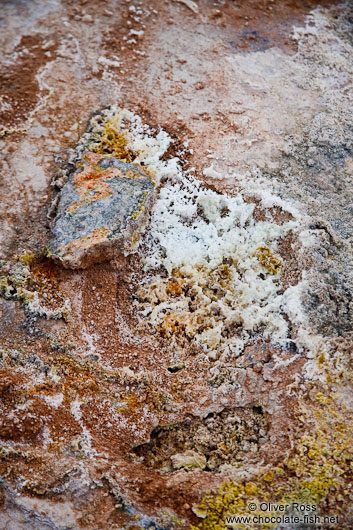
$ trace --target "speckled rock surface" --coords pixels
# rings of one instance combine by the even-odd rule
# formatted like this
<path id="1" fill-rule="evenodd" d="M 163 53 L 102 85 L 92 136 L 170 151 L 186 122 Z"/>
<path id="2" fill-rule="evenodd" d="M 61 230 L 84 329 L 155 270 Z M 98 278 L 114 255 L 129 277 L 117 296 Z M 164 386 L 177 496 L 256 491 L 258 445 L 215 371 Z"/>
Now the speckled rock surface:
<path id="1" fill-rule="evenodd" d="M 64 266 L 75 268 L 87 266 L 107 258 L 114 242 L 118 239 L 123 248 L 123 240 L 132 236 L 134 221 L 148 211 L 154 186 L 150 179 L 138 165 L 125 163 L 113 157 L 106 157 L 87 152 L 82 159 L 84 165 L 72 175 L 61 191 L 56 217 L 53 224 L 54 239 L 51 245 L 53 256 L 58 257 Z"/>

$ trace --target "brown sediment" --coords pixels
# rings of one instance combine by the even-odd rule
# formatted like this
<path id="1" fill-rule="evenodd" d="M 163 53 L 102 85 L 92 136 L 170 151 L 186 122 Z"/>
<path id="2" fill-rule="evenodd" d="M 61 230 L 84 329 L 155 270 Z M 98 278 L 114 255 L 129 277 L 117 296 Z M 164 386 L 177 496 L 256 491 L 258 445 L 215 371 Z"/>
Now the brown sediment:
<path id="1" fill-rule="evenodd" d="M 188 344 L 182 349 L 171 348 L 168 332 L 177 332 L 176 321 L 169 317 L 163 336 L 140 329 L 136 309 L 136 292 L 146 277 L 139 255 L 117 256 L 110 263 L 95 264 L 84 271 L 68 271 L 46 259 L 31 264 L 27 289 L 39 292 L 41 303 L 53 310 L 70 298 L 71 320 L 46 320 L 27 313 L 21 301 L 0 299 L 0 328 L 1 350 L 0 398 L 4 413 L 0 431 L 2 445 L 0 472 L 11 489 L 25 483 L 20 494 L 41 501 L 50 500 L 62 506 L 71 501 L 78 528 L 121 528 L 124 523 L 135 524 L 137 518 L 124 510 L 127 505 L 155 519 L 162 528 L 188 529 L 191 524 L 203 524 L 191 509 L 209 489 L 215 490 L 230 477 L 241 482 L 245 475 L 255 481 L 270 468 L 280 466 L 295 450 L 299 459 L 310 451 L 300 440 L 325 433 L 313 426 L 311 396 L 319 387 L 323 394 L 320 416 L 334 420 L 331 404 L 325 402 L 326 396 L 348 393 L 347 382 L 352 376 L 349 360 L 353 339 L 348 335 L 333 341 L 334 350 L 326 361 L 323 353 L 318 358 L 327 382 L 306 381 L 306 350 L 278 348 L 259 337 L 240 356 L 221 363 L 210 362 L 201 350 Z M 134 110 L 152 127 L 163 126 L 175 140 L 163 158 L 180 156 L 185 168 L 196 167 L 196 174 L 213 190 L 234 194 L 239 187 L 234 177 L 210 181 L 201 172 L 210 162 L 206 157 L 206 149 L 217 150 L 224 140 L 220 130 L 241 139 L 245 133 L 224 108 L 211 107 L 230 101 L 223 63 L 216 68 L 224 53 L 247 55 L 277 47 L 290 57 L 297 51 L 297 42 L 291 38 L 292 25 L 302 25 L 311 8 L 334 6 L 332 1 L 232 2 L 217 5 L 200 1 L 200 16 L 196 16 L 182 3 L 150 1 L 147 6 L 158 11 L 134 21 L 128 3 L 121 3 L 119 14 L 113 1 L 97 7 L 97 1 L 62 1 L 60 15 L 41 22 L 40 33 L 26 34 L 14 49 L 19 58 L 3 68 L 5 97 L 12 109 L 2 111 L 2 126 L 21 128 L 48 90 L 40 88 L 35 76 L 47 64 L 46 83 L 55 87 L 55 97 L 48 99 L 47 110 L 38 111 L 37 131 L 28 137 L 33 153 L 19 134 L 3 139 L 2 189 L 4 198 L 1 219 L 9 228 L 4 256 L 14 262 L 27 250 L 39 251 L 47 240 L 46 211 L 52 191 L 48 186 L 54 165 L 66 170 L 64 149 L 75 145 L 93 112 L 115 102 Z M 253 408 L 263 411 L 266 422 L 264 440 L 249 441 L 260 448 L 252 456 L 251 464 L 218 474 L 209 470 L 168 469 L 163 476 L 158 463 L 171 462 L 172 451 L 196 450 L 186 431 L 189 419 L 195 431 L 211 416 L 227 421 L 230 411 L 241 410 L 244 421 L 252 419 Z M 294 234 L 280 240 L 276 249 L 284 262 L 279 276 L 283 290 L 300 282 L 303 267 Z M 157 40 L 165 29 L 180 28 L 208 39 L 208 48 L 185 51 Z M 255 221 L 266 220 L 267 215 L 279 225 L 293 219 L 289 213 L 276 207 L 264 211 L 253 197 Z M 305 467 L 285 468 L 278 480 L 283 487 L 292 480 L 309 480 L 313 460 Z M 344 514 L 349 504 L 348 493 L 333 491 L 321 503 Z M 166 280 L 167 295 L 176 300 L 185 288 L 182 277 Z M 64 38 L 67 56 L 56 56 L 56 44 L 45 46 L 54 33 Z M 37 163 L 48 179 L 37 192 L 32 179 Z M 97 60 L 101 54 L 113 60 L 116 55 L 123 65 L 104 68 Z M 258 101 L 258 116 L 263 114 L 261 94 L 248 85 L 249 98 Z M 134 44 L 121 40 L 132 29 L 145 32 Z M 158 65 L 158 75 L 153 73 L 153 87 L 148 82 L 148 74 L 153 64 Z M 80 58 L 68 44 L 78 41 L 81 47 Z M 348 471 L 340 461 L 343 482 L 349 483 Z M 211 103 L 205 111 L 203 98 L 208 89 Z M 240 161 L 229 152 L 230 170 Z M 342 419 L 333 432 L 340 432 L 346 428 Z M 196 66 L 192 61 L 197 55 L 206 67 Z M 260 125 L 257 133 L 262 142 L 266 132 Z M 340 450 L 333 446 L 334 450 L 324 449 L 324 457 Z M 189 138 L 192 155 L 182 142 Z M 22 166 L 9 169 L 22 156 Z M 102 152 L 113 153 L 107 141 Z M 154 465 L 150 450 L 161 460 Z M 342 528 L 351 528 L 351 523 L 344 518 Z M 51 510 L 40 506 L 37 511 L 43 510 L 51 518 Z M 121 144 L 118 156 L 128 155 Z M 206 59 L 212 57 L 214 68 L 210 69 Z M 349 412 L 341 412 L 348 426 Z M 0 491 L 0 505 L 8 490 Z M 304 405 L 308 405 L 308 417 L 303 416 Z M 178 522 L 164 514 L 169 510 Z M 181 432 L 181 442 L 172 436 Z M 17 181 L 23 174 L 30 179 Z"/>
<path id="2" fill-rule="evenodd" d="M 41 91 L 36 77 L 41 67 L 50 61 L 55 60 L 56 55 L 57 43 L 51 37 L 50 42 L 41 35 L 25 35 L 21 39 L 14 51 L 16 55 L 16 62 L 6 66 L 4 65 L 0 66 L 0 82 L 2 99 L 1 103 L 5 108 L 0 110 L 0 129 L 20 128 L 24 126 L 26 120 L 35 108 L 39 100 L 40 95 L 44 98 L 49 92 L 48 88 Z"/>

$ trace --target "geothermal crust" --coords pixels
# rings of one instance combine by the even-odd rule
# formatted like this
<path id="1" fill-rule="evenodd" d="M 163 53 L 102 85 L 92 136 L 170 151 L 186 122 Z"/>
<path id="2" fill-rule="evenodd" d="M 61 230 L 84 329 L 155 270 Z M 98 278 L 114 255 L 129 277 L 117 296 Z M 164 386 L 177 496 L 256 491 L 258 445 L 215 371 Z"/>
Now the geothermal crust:
<path id="1" fill-rule="evenodd" d="M 228 516 L 249 515 L 249 504 L 255 505 L 253 516 L 278 516 L 278 506 L 286 506 L 286 515 L 297 515 L 295 505 L 304 506 L 302 514 L 332 518 L 321 522 L 325 529 L 352 529 L 352 293 L 353 281 L 352 252 L 353 90 L 352 5 L 313 0 L 307 2 L 141 1 L 39 0 L 24 2 L 4 1 L 0 9 L 3 93 L 0 99 L 1 178 L 0 230 L 0 528 L 15 530 L 115 530 L 146 528 L 164 530 L 226 530 Z M 292 524 L 283 520 L 267 524 L 279 530 Z M 307 528 L 304 521 L 290 528 Z"/>

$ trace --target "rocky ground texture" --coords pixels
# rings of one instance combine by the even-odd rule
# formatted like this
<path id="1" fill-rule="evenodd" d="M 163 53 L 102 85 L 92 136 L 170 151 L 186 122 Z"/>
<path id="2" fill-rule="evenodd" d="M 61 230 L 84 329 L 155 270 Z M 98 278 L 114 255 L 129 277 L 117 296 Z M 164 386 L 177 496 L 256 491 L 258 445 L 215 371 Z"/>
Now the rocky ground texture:
<path id="1" fill-rule="evenodd" d="M 329 1 L 132 0 L 4 0 L 0 8 L 1 73 L 0 120 L 1 165 L 0 180 L 0 530 L 120 530 L 126 528 L 225 530 L 227 515 L 248 514 L 249 502 L 257 505 L 253 515 L 274 515 L 274 511 L 261 512 L 259 503 L 315 505 L 317 515 L 336 517 L 322 528 L 351 529 L 353 524 L 352 420 L 353 282 L 352 241 L 353 111 L 353 5 Z M 306 523 L 287 526 L 277 522 L 253 528 L 317 528 Z"/>

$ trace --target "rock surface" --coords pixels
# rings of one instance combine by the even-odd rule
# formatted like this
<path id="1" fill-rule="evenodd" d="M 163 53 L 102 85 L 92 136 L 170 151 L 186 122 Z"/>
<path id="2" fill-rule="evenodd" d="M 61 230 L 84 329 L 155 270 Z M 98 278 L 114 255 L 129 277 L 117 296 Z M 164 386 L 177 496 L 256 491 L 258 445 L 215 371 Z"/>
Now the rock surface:
<path id="1" fill-rule="evenodd" d="M 154 187 L 150 179 L 138 165 L 123 162 L 113 157 L 107 157 L 88 152 L 82 157 L 83 165 L 80 169 L 76 171 L 62 189 L 53 226 L 54 239 L 52 243 L 52 252 L 54 257 L 58 257 L 64 266 L 74 268 L 86 267 L 96 262 L 103 261 L 112 255 L 112 246 L 117 239 L 123 247 L 123 239 L 131 238 L 133 233 L 133 226 L 142 214 L 146 214 L 151 203 L 151 198 Z"/>

